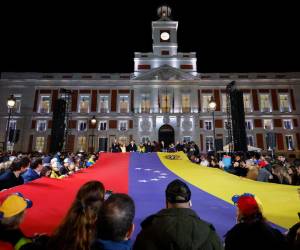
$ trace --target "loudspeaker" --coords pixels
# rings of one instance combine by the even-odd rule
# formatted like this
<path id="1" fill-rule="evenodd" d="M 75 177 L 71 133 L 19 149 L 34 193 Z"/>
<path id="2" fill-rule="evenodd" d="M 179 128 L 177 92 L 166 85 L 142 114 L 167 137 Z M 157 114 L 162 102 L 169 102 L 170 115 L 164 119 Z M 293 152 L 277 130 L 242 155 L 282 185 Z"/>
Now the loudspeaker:
<path id="1" fill-rule="evenodd" d="M 218 138 L 218 139 L 215 140 L 215 150 L 216 152 L 221 151 L 223 151 L 223 139 Z"/>
<path id="2" fill-rule="evenodd" d="M 61 151 L 63 146 L 64 141 L 65 129 L 65 119 L 66 107 L 66 103 L 64 99 L 57 99 L 57 100 L 54 106 L 52 121 L 51 140 L 50 153 L 55 153 Z"/>
<path id="3" fill-rule="evenodd" d="M 236 89 L 232 89 L 230 93 L 231 112 L 232 122 L 232 132 L 233 138 L 234 150 L 237 151 L 247 152 L 247 141 L 245 123 L 245 116 L 243 98 L 243 92 L 240 92 L 242 91 Z"/>

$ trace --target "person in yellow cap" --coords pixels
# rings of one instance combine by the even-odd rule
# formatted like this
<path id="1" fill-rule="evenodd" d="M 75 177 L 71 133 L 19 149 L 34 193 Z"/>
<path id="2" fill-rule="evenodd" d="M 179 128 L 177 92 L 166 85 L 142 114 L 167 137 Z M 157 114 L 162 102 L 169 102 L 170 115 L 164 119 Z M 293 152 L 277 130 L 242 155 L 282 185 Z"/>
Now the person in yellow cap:
<path id="1" fill-rule="evenodd" d="M 25 236 L 19 227 L 24 217 L 26 209 L 31 207 L 32 203 L 29 199 L 25 199 L 22 194 L 16 193 L 8 196 L 3 202 L 0 207 L 0 241 L 10 243 L 15 250 L 38 249 L 32 239 Z"/>

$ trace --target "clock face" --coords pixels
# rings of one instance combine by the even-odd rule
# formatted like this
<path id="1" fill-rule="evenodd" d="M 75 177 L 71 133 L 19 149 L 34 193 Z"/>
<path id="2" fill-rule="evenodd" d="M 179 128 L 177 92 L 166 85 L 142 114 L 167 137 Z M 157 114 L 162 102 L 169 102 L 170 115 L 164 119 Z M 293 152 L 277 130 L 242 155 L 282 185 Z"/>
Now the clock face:
<path id="1" fill-rule="evenodd" d="M 169 40 L 170 36 L 168 32 L 162 32 L 160 36 L 162 40 L 167 41 L 165 40 Z"/>

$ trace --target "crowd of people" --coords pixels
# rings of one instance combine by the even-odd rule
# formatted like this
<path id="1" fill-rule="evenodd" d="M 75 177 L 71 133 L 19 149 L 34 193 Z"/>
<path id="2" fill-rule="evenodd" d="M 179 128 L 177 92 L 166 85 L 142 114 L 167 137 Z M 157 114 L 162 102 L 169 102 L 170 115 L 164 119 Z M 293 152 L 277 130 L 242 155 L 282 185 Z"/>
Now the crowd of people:
<path id="1" fill-rule="evenodd" d="M 71 250 L 91 249 L 95 250 L 160 249 L 224 249 L 228 250 L 253 249 L 300 249 L 300 222 L 291 227 L 289 231 L 283 234 L 268 223 L 262 212 L 261 205 L 253 194 L 245 194 L 234 196 L 233 201 L 237 208 L 236 225 L 227 232 L 223 240 L 218 236 L 212 224 L 202 220 L 192 208 L 191 201 L 192 194 L 187 184 L 179 180 L 173 180 L 165 189 L 165 208 L 155 214 L 147 216 L 141 224 L 141 230 L 134 241 L 131 240 L 134 229 L 135 206 L 134 201 L 131 197 L 125 194 L 114 193 L 105 199 L 105 187 L 100 181 L 90 181 L 83 185 L 78 192 L 65 217 L 52 235 L 37 235 L 33 237 L 28 237 L 22 232 L 20 225 L 32 203 L 20 193 L 11 194 L 0 204 L 0 242 L 8 244 L 12 249 L 25 250 L 54 249 Z M 296 159 L 290 164 L 282 154 L 273 159 L 263 155 L 253 154 L 246 155 L 240 154 L 229 155 L 225 154 L 216 156 L 212 154 L 207 156 L 201 155 L 198 146 L 193 142 L 187 142 L 172 144 L 166 147 L 164 142 L 148 142 L 137 146 L 133 140 L 126 146 L 114 142 L 111 146 L 111 152 L 172 152 L 183 151 L 192 162 L 208 167 L 219 168 L 230 173 L 255 180 L 286 184 L 299 185 L 300 160 Z M 88 155 L 83 153 L 72 154 L 64 154 L 56 153 L 55 155 L 34 153 L 36 154 L 0 154 L 0 191 L 35 180 L 44 176 L 51 178 L 63 178 L 80 170 L 92 166 L 99 157 L 95 154 Z"/>
<path id="2" fill-rule="evenodd" d="M 197 213 L 191 208 L 192 193 L 187 184 L 178 179 L 169 183 L 165 190 L 165 207 L 158 212 L 147 217 L 141 224 L 141 229 L 135 240 L 131 240 L 134 229 L 135 205 L 134 201 L 129 195 L 120 193 L 113 193 L 105 200 L 105 187 L 100 181 L 89 181 L 80 188 L 74 200 L 64 218 L 52 235 L 38 234 L 33 237 L 27 237 L 19 226 L 26 215 L 26 210 L 32 206 L 32 202 L 19 193 L 11 194 L 6 198 L 0 206 L 0 241 L 18 250 L 48 250 L 52 249 L 69 250 L 151 250 L 194 250 L 217 250 L 221 249 L 230 250 L 270 250 L 294 250 L 300 248 L 300 223 L 295 224 L 287 233 L 283 234 L 268 223 L 262 212 L 262 206 L 253 194 L 246 193 L 233 196 L 232 201 L 237 206 L 236 224 L 225 234 L 223 242 L 218 236 L 213 225 L 201 219 Z"/>
<path id="3" fill-rule="evenodd" d="M 284 155 L 280 154 L 275 159 L 267 155 L 265 155 L 255 152 L 241 153 L 243 152 L 237 152 L 230 154 L 223 153 L 216 155 L 212 153 L 205 154 L 201 154 L 198 145 L 194 142 L 181 142 L 179 141 L 175 144 L 171 143 L 168 147 L 163 141 L 159 142 L 155 141 L 151 142 L 147 141 L 136 146 L 134 139 L 127 146 L 119 143 L 115 140 L 111 147 L 111 152 L 137 152 L 141 153 L 160 152 L 174 152 L 183 151 L 193 163 L 208 167 L 219 168 L 227 172 L 243 177 L 258 181 L 275 183 L 293 185 L 300 185 L 300 159 L 295 159 L 289 162 L 287 158 Z"/>
<path id="4" fill-rule="evenodd" d="M 87 155 L 82 153 L 74 154 L 72 153 L 68 154 L 62 154 L 59 152 L 53 155 L 49 154 L 41 154 L 37 153 L 31 154 L 0 154 L 0 191 L 6 189 L 29 182 L 42 177 L 59 178 L 63 178 L 74 173 L 79 170 L 85 168 L 89 167 L 93 165 L 97 158 L 96 154 Z"/>

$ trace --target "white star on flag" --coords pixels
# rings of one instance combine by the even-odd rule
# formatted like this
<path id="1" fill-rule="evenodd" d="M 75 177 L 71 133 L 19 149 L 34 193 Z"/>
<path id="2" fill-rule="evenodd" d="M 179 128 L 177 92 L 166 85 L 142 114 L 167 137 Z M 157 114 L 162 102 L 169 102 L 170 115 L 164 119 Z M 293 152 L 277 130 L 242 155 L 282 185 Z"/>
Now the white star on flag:
<path id="1" fill-rule="evenodd" d="M 149 181 L 146 180 L 138 180 L 138 182 L 145 183 Z"/>
<path id="2" fill-rule="evenodd" d="M 159 179 L 153 178 L 154 179 L 149 179 L 152 181 L 159 181 Z"/>
<path id="3" fill-rule="evenodd" d="M 163 179 L 164 178 L 168 178 L 165 176 L 158 176 L 158 178 Z"/>
<path id="4" fill-rule="evenodd" d="M 162 173 L 159 175 L 165 176 L 169 174 L 166 173 Z"/>
<path id="5" fill-rule="evenodd" d="M 146 171 L 151 171 L 153 169 L 146 168 L 148 169 L 143 169 Z"/>
<path id="6" fill-rule="evenodd" d="M 143 168 L 134 168 L 137 170 L 141 170 Z"/>
<path id="7" fill-rule="evenodd" d="M 154 173 L 160 173 L 160 171 L 159 170 L 155 170 Z"/>

